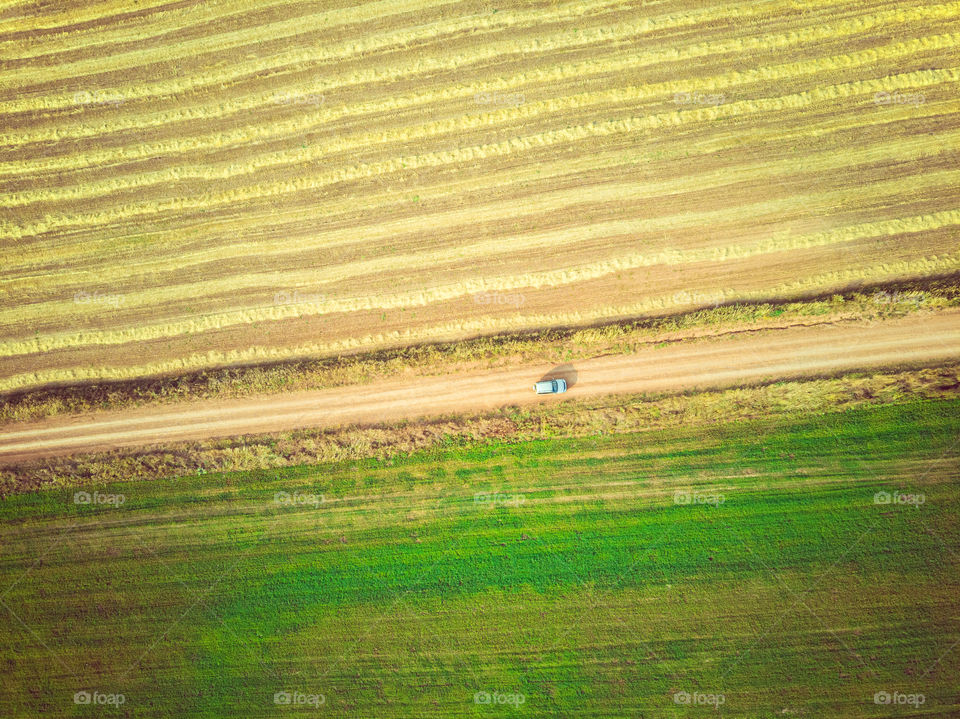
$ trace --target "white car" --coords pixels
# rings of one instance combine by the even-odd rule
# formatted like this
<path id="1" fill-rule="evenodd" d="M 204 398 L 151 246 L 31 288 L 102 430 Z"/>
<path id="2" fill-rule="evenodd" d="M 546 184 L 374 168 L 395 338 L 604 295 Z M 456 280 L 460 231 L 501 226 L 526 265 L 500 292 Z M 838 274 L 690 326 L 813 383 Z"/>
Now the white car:
<path id="1" fill-rule="evenodd" d="M 543 394 L 562 393 L 567 390 L 567 385 L 565 379 L 557 379 L 553 380 L 546 380 L 535 383 L 534 390 L 537 394 Z"/>

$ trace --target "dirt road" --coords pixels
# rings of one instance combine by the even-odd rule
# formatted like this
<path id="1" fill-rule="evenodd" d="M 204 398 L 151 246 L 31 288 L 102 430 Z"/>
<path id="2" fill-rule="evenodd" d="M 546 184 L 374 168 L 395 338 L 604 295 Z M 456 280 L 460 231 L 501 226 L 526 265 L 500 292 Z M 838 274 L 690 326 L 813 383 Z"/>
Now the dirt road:
<path id="1" fill-rule="evenodd" d="M 551 373 L 550 366 L 529 366 L 483 371 L 467 375 L 397 379 L 381 383 L 227 401 L 204 401 L 178 407 L 153 407 L 121 412 L 105 412 L 19 425 L 0 433 L 0 463 L 7 464 L 34 458 L 184 440 L 315 427 L 329 428 L 352 423 L 370 423 L 487 410 L 510 405 L 525 405 L 613 393 L 630 393 L 725 387 L 770 379 L 809 376 L 859 368 L 929 363 L 960 357 L 960 311 L 867 324 L 821 325 L 751 333 L 730 334 L 716 339 L 652 346 L 635 354 L 599 357 L 575 363 L 574 367 Z M 547 376 L 565 376 L 571 389 L 563 396 L 537 396 L 532 391 L 532 382 Z"/>

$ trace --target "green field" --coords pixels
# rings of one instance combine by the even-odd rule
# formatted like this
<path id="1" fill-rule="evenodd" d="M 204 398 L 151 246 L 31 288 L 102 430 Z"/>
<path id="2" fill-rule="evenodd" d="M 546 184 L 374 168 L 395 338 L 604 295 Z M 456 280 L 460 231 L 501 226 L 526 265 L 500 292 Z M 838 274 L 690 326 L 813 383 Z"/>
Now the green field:
<path id="1" fill-rule="evenodd" d="M 709 427 L 518 443 L 451 446 L 401 459 L 89 487 L 123 504 L 75 504 L 74 489 L 17 495 L 0 502 L 0 657 L 0 716 L 334 716 L 338 717 L 495 716 L 685 717 L 690 716 L 956 716 L 960 709 L 960 522 L 960 399 L 865 408 L 789 422 L 757 421 Z M 74 694 L 85 691 L 119 702 L 121 706 L 75 704 Z M 876 503 L 876 492 L 922 495 L 913 503 Z M 275 703 L 276 692 L 298 692 L 299 707 Z M 887 692 L 899 705 L 875 704 L 876 692 Z"/>

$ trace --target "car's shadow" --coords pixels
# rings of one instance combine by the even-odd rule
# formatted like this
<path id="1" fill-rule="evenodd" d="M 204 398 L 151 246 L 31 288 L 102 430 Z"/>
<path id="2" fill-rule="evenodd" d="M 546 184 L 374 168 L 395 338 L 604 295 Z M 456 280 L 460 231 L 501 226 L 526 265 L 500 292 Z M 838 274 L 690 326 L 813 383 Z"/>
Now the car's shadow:
<path id="1" fill-rule="evenodd" d="M 578 377 L 578 373 L 572 364 L 563 364 L 553 368 L 539 380 L 542 381 L 558 379 L 565 379 L 568 390 L 576 384 Z"/>

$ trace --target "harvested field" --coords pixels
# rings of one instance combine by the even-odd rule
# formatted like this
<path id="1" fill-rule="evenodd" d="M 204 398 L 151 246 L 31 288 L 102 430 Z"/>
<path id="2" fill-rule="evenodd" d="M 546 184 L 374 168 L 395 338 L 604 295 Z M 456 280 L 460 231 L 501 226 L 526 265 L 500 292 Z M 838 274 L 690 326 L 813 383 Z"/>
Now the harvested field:
<path id="1" fill-rule="evenodd" d="M 958 186 L 960 150 L 960 4 L 832 1 L 690 2 L 536 2 L 505 8 L 482 2 L 370 2 L 355 7 L 291 2 L 174 4 L 79 3 L 68 0 L 39 18 L 26 2 L 0 7 L 0 243 L 5 272 L 0 280 L 0 392 L 66 381 L 136 377 L 247 362 L 312 357 L 529 328 L 578 325 L 738 300 L 760 300 L 949 272 L 960 269 Z"/>

